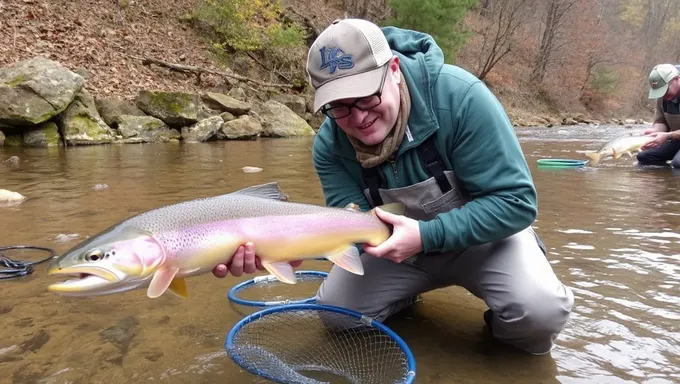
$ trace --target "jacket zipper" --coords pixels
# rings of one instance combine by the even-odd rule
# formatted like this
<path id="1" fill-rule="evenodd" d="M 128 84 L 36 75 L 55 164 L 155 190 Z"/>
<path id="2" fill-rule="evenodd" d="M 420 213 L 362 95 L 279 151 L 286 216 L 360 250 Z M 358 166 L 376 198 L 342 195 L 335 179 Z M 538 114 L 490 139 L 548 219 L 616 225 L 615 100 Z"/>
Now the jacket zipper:
<path id="1" fill-rule="evenodd" d="M 393 173 L 394 173 L 395 180 L 395 184 L 398 188 L 400 186 L 399 181 L 396 163 L 395 160 L 395 156 L 391 156 L 388 160 L 392 166 Z"/>

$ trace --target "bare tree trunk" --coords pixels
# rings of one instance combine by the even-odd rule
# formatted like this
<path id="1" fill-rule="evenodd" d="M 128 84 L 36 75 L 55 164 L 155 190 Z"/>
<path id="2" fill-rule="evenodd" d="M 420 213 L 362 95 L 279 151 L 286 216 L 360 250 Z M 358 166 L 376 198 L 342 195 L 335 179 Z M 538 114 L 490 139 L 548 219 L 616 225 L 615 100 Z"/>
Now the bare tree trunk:
<path id="1" fill-rule="evenodd" d="M 647 5 L 647 13 L 641 31 L 641 36 L 644 40 L 643 43 L 645 47 L 645 56 L 640 68 L 641 87 L 637 98 L 639 106 L 648 102 L 646 88 L 647 78 L 650 70 L 656 63 L 656 55 L 659 45 L 658 43 L 665 28 L 667 21 L 677 14 L 677 0 L 648 0 Z"/>
<path id="2" fill-rule="evenodd" d="M 484 39 L 477 66 L 477 77 L 483 80 L 499 61 L 512 50 L 512 44 L 515 33 L 517 29 L 523 22 L 528 14 L 522 12 L 523 8 L 526 4 L 528 0 L 500 0 L 494 2 L 490 11 L 492 20 L 482 32 Z"/>
<path id="3" fill-rule="evenodd" d="M 547 13 L 545 25 L 541 39 L 539 50 L 530 78 L 530 84 L 537 85 L 543 82 L 547 68 L 557 47 L 559 34 L 561 32 L 566 13 L 580 0 L 549 0 L 547 7 Z"/>

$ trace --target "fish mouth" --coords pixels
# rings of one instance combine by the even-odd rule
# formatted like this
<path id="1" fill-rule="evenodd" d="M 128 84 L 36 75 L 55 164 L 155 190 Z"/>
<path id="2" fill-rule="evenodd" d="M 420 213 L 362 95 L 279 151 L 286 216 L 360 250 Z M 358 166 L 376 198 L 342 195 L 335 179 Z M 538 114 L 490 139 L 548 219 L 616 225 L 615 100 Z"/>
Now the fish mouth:
<path id="1" fill-rule="evenodd" d="M 103 287 L 115 283 L 122 281 L 117 275 L 103 268 L 88 266 L 75 266 L 65 268 L 53 267 L 48 270 L 47 274 L 72 278 L 61 282 L 49 285 L 47 290 L 57 293 L 72 293 L 87 291 Z"/>

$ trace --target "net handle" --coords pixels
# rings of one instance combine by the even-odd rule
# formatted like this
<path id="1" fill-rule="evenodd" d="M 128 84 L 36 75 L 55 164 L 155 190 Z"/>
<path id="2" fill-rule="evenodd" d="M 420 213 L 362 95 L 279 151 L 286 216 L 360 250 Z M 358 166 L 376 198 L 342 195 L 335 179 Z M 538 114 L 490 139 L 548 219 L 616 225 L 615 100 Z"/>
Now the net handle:
<path id="1" fill-rule="evenodd" d="M 263 281 L 275 281 L 276 277 L 270 274 L 270 275 L 257 276 L 249 280 L 240 283 L 234 286 L 229 290 L 228 295 L 229 300 L 237 304 L 253 307 L 271 307 L 281 305 L 301 304 L 312 303 L 316 300 L 314 297 L 305 299 L 295 300 L 267 301 L 255 301 L 247 300 L 236 297 L 237 292 L 247 287 Z M 295 272 L 297 277 L 304 276 L 318 276 L 326 278 L 328 274 L 322 271 L 301 270 Z"/>
<path id="2" fill-rule="evenodd" d="M 406 356 L 408 370 L 406 379 L 400 384 L 411 384 L 414 382 L 416 373 L 416 365 L 414 356 L 410 349 L 404 340 L 388 327 L 371 317 L 364 315 L 359 312 L 335 306 L 315 304 L 291 304 L 289 305 L 272 307 L 254 313 L 243 318 L 234 325 L 228 334 L 225 341 L 225 348 L 227 352 L 234 347 L 234 339 L 237 333 L 246 325 L 251 322 L 258 320 L 267 315 L 277 313 L 290 311 L 305 310 L 334 312 L 356 318 L 368 326 L 375 327 L 386 334 L 397 343 L 399 347 Z M 241 359 L 237 356 L 233 356 L 239 361 Z M 250 372 L 257 375 L 262 375 L 256 372 Z M 242 364 L 237 360 L 237 364 Z"/>

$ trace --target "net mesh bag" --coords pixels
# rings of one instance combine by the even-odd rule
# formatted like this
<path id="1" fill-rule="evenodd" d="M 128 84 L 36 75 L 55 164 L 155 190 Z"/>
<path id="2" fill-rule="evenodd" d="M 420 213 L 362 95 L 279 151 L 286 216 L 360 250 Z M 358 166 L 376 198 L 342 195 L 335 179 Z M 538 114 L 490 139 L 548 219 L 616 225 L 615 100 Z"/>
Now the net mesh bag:
<path id="1" fill-rule="evenodd" d="M 406 344 L 390 330 L 358 314 L 336 308 L 309 304 L 301 304 L 272 308 L 254 314 L 244 319 L 231 330 L 226 343 L 227 352 L 234 362 L 250 372 L 278 383 L 315 384 L 323 383 L 384 384 L 411 383 L 415 375 L 414 361 Z"/>

